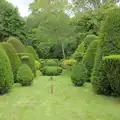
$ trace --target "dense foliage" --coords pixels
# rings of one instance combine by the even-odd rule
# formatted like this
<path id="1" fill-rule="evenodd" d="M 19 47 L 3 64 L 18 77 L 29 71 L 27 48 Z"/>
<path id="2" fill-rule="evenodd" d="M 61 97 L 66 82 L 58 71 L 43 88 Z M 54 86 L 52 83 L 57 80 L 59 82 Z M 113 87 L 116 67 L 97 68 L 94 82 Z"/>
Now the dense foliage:
<path id="1" fill-rule="evenodd" d="M 16 53 L 25 53 L 26 51 L 25 47 L 20 40 L 14 37 L 9 37 L 7 41 L 8 43 L 12 44 L 12 45 L 16 51 Z"/>
<path id="2" fill-rule="evenodd" d="M 92 81 L 93 87 L 97 93 L 110 94 L 111 94 L 111 91 L 110 86 L 108 81 L 108 77 L 106 73 L 107 72 L 103 63 L 102 58 L 103 56 L 107 56 L 113 54 L 120 54 L 120 47 L 119 36 L 120 26 L 119 28 L 120 24 L 120 16 L 119 11 L 120 13 L 120 8 L 115 8 L 113 9 L 112 9 L 108 11 L 106 19 L 102 27 L 100 34 L 101 39 L 98 51 L 97 50 L 97 54 L 95 64 L 94 70 L 92 76 Z"/>
<path id="3" fill-rule="evenodd" d="M 5 38 L 11 36 L 16 36 L 23 40 L 26 40 L 26 29 L 25 20 L 21 17 L 20 16 L 18 12 L 18 9 L 13 6 L 13 5 L 9 3 L 5 0 L 0 0 L 0 41 L 5 41 Z"/>
<path id="4" fill-rule="evenodd" d="M 22 64 L 20 59 L 16 53 L 15 49 L 12 47 L 12 45 L 6 42 L 5 44 L 5 41 L 2 45 L 7 54 L 7 55 L 9 58 L 11 64 L 12 70 L 14 77 L 14 81 L 16 84 L 17 81 L 17 77 L 16 79 L 17 75 L 17 72 L 19 68 L 21 65 Z"/>
<path id="5" fill-rule="evenodd" d="M 88 50 L 87 50 L 85 55 L 83 59 L 83 64 L 84 62 L 85 67 L 87 70 L 87 81 L 90 81 L 93 68 L 96 54 L 97 48 L 98 48 L 99 40 L 94 40 L 90 45 L 88 48 Z"/>
<path id="6" fill-rule="evenodd" d="M 13 75 L 12 70 L 9 59 L 7 55 L 3 49 L 2 49 L 0 45 L 0 94 L 2 94 L 8 92 L 9 92 L 12 87 L 13 83 Z"/>
<path id="7" fill-rule="evenodd" d="M 23 64 L 19 69 L 17 75 L 17 81 L 23 86 L 28 86 L 32 85 L 34 76 L 31 70 L 28 66 L 29 65 Z"/>

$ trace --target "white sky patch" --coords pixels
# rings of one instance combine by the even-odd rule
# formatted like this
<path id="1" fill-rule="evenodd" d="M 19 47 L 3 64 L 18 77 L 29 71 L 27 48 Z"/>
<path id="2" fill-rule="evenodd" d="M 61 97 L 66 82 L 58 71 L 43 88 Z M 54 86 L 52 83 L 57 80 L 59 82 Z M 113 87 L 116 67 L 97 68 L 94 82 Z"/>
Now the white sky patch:
<path id="1" fill-rule="evenodd" d="M 6 0 L 8 1 L 13 4 L 13 5 L 19 9 L 20 15 L 24 17 L 29 15 L 30 13 L 29 8 L 29 4 L 33 2 L 35 0 Z"/>

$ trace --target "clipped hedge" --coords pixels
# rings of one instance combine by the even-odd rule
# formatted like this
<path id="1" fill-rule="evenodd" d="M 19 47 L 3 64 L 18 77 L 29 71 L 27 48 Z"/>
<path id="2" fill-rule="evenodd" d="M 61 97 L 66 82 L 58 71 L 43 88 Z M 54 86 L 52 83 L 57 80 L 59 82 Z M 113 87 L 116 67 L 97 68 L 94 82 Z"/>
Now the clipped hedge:
<path id="1" fill-rule="evenodd" d="M 45 66 L 47 67 L 43 67 L 41 70 L 42 74 L 48 76 L 56 76 L 61 74 L 62 72 L 62 68 L 61 67 L 51 66 Z"/>
<path id="2" fill-rule="evenodd" d="M 92 41 L 97 40 L 99 38 L 97 36 L 93 35 L 87 35 L 85 39 L 84 40 L 84 48 L 85 52 L 86 52 L 88 48 Z"/>
<path id="3" fill-rule="evenodd" d="M 90 81 L 92 72 L 93 70 L 94 63 L 97 49 L 99 44 L 99 40 L 95 40 L 91 42 L 90 46 L 89 46 L 87 51 L 83 59 L 83 65 L 84 63 L 86 70 L 87 68 L 87 75 L 86 78 L 87 76 L 87 81 Z"/>
<path id="4" fill-rule="evenodd" d="M 26 47 L 27 53 L 28 53 L 32 54 L 37 61 L 39 58 L 35 50 L 32 46 L 28 46 Z"/>
<path id="5" fill-rule="evenodd" d="M 120 31 L 120 13 L 119 15 L 120 11 L 120 8 L 113 8 L 115 9 L 111 9 L 107 12 L 106 16 L 107 16 L 105 21 L 101 29 L 100 34 L 101 41 L 100 42 L 99 49 L 97 50 L 97 54 L 95 60 L 95 64 L 92 75 L 92 81 L 93 87 L 96 92 L 100 94 L 111 94 L 111 89 L 110 85 L 108 81 L 108 77 L 106 73 L 106 71 L 103 60 L 101 59 L 105 56 L 108 56 L 112 54 L 120 54 L 120 35 L 118 31 Z"/>
<path id="6" fill-rule="evenodd" d="M 109 55 L 111 56 L 107 56 L 103 57 L 103 61 L 104 67 L 106 71 L 106 75 L 110 86 L 112 96 L 113 95 L 115 95 L 120 96 L 120 66 L 119 68 L 120 64 L 120 55 Z"/>
<path id="7" fill-rule="evenodd" d="M 37 60 L 35 60 L 35 66 L 36 70 L 39 70 L 41 66 L 40 62 Z"/>
<path id="8" fill-rule="evenodd" d="M 76 86 L 82 86 L 86 80 L 86 76 L 85 78 L 86 74 L 86 70 L 84 64 L 80 63 L 77 62 L 74 66 L 73 64 L 71 77 L 72 83 Z"/>
<path id="9" fill-rule="evenodd" d="M 31 69 L 35 76 L 36 73 L 35 62 L 35 60 L 32 54 L 26 53 L 18 53 L 18 55 L 20 58 L 23 64 L 27 64 Z"/>
<path id="10" fill-rule="evenodd" d="M 12 70 L 9 59 L 6 53 L 1 47 L 0 45 L 0 94 L 2 94 L 10 91 L 10 89 L 11 89 L 14 82 L 13 79 L 13 75 Z"/>
<path id="11" fill-rule="evenodd" d="M 9 37 L 7 41 L 8 43 L 12 44 L 12 45 L 16 51 L 16 53 L 25 53 L 26 52 L 26 48 L 25 47 L 20 40 L 14 37 Z"/>
<path id="12" fill-rule="evenodd" d="M 12 70 L 14 77 L 14 82 L 17 83 L 17 77 L 16 79 L 17 75 L 17 72 L 22 63 L 21 62 L 21 61 L 17 55 L 14 48 L 13 47 L 10 43 L 5 42 L 3 43 L 2 44 L 2 45 L 7 54 L 7 55 L 9 58 L 11 64 Z"/>
<path id="13" fill-rule="evenodd" d="M 34 76 L 31 70 L 28 66 L 29 65 L 23 64 L 19 69 L 17 75 L 17 79 L 19 83 L 23 86 L 31 86 L 32 85 Z"/>
<path id="14" fill-rule="evenodd" d="M 58 63 L 53 59 L 47 59 L 45 62 L 45 66 L 58 66 Z"/>

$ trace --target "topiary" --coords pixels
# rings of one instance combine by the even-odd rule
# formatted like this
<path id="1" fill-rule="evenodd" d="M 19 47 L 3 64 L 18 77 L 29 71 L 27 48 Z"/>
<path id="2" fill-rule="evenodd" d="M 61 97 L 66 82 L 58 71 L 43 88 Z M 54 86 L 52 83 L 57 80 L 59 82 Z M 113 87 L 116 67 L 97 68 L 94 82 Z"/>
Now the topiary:
<path id="1" fill-rule="evenodd" d="M 27 52 L 33 55 L 36 60 L 40 59 L 39 58 L 35 50 L 32 46 L 27 46 L 26 48 Z"/>
<path id="2" fill-rule="evenodd" d="M 86 78 L 87 76 L 87 81 L 90 81 L 91 76 L 94 64 L 96 53 L 99 43 L 99 40 L 95 40 L 91 42 L 90 46 L 89 46 L 87 51 L 83 59 L 83 61 L 82 61 L 85 66 L 85 67 L 87 70 L 87 74 Z"/>
<path id="3" fill-rule="evenodd" d="M 46 66 L 42 68 L 41 71 L 43 75 L 52 76 L 56 76 L 61 74 L 62 72 L 62 68 L 61 67 L 51 66 Z"/>
<path id="4" fill-rule="evenodd" d="M 8 92 L 10 92 L 8 91 L 12 88 L 13 82 L 13 75 L 12 70 L 9 59 L 6 53 L 2 48 L 0 45 L 0 94 L 2 94 Z"/>
<path id="5" fill-rule="evenodd" d="M 23 64 L 27 64 L 31 69 L 34 74 L 35 76 L 36 74 L 35 61 L 35 60 L 32 54 L 26 53 L 18 53 L 19 56 Z"/>
<path id="6" fill-rule="evenodd" d="M 5 42 L 3 43 L 2 44 L 2 45 L 7 54 L 7 55 L 9 58 L 11 65 L 14 77 L 14 81 L 16 84 L 17 81 L 17 77 L 16 79 L 17 75 L 17 72 L 22 63 L 21 62 L 21 61 L 17 55 L 14 48 L 13 48 L 11 44 Z"/>
<path id="7" fill-rule="evenodd" d="M 120 36 L 118 31 L 120 31 L 120 16 L 119 11 L 120 13 L 120 8 L 115 8 L 110 10 L 109 10 L 106 16 L 107 16 L 105 21 L 101 29 L 100 34 L 101 41 L 100 42 L 99 48 L 97 52 L 97 54 L 95 60 L 95 64 L 92 75 L 92 82 L 94 90 L 98 93 L 103 94 L 111 94 L 111 89 L 110 85 L 108 81 L 108 77 L 106 73 L 106 71 L 103 60 L 102 59 L 103 56 L 107 56 L 113 54 L 120 54 Z"/>
<path id="8" fill-rule="evenodd" d="M 31 70 L 28 66 L 29 65 L 23 64 L 19 69 L 17 75 L 17 79 L 19 83 L 23 86 L 28 86 L 32 85 L 34 76 Z"/>
<path id="9" fill-rule="evenodd" d="M 12 45 L 15 49 L 17 54 L 18 53 L 26 53 L 26 51 L 25 47 L 20 40 L 14 37 L 9 37 L 7 41 L 8 43 L 12 44 Z"/>
<path id="10" fill-rule="evenodd" d="M 47 59 L 45 62 L 45 66 L 58 66 L 58 64 L 55 60 L 51 59 Z"/>
<path id="11" fill-rule="evenodd" d="M 78 57 L 79 54 L 83 56 L 84 56 L 85 51 L 84 44 L 84 40 L 78 47 L 73 55 L 73 58 L 76 58 Z M 76 57 L 76 56 L 77 56 L 77 57 Z"/>
<path id="12" fill-rule="evenodd" d="M 87 35 L 85 39 L 84 40 L 84 52 L 86 52 L 88 48 L 88 47 L 91 43 L 93 41 L 98 39 L 98 37 L 94 35 Z"/>
<path id="13" fill-rule="evenodd" d="M 82 86 L 86 80 L 86 70 L 84 64 L 80 63 L 77 62 L 74 66 L 73 64 L 71 77 L 72 83 L 76 86 Z"/>
<path id="14" fill-rule="evenodd" d="M 110 85 L 111 93 L 113 95 L 115 95 L 120 96 L 120 67 L 119 69 L 120 63 L 120 55 L 109 55 L 111 56 L 107 56 L 103 57 L 103 59 L 104 69 L 107 71 L 105 71 L 109 85 Z"/>

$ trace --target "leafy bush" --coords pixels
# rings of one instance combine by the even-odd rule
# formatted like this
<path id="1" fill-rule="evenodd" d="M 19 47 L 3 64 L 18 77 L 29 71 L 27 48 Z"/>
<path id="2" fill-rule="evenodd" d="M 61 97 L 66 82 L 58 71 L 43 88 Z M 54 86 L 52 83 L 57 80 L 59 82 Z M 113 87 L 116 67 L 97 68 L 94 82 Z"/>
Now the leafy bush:
<path id="1" fill-rule="evenodd" d="M 43 67 L 41 70 L 41 71 L 43 75 L 52 76 L 56 76 L 61 74 L 62 72 L 62 68 L 61 67 L 51 66 L 45 66 L 47 67 Z"/>
<path id="2" fill-rule="evenodd" d="M 101 29 L 100 34 L 101 41 L 100 42 L 99 48 L 97 52 L 97 54 L 95 60 L 95 64 L 92 75 L 92 81 L 93 87 L 96 92 L 100 94 L 111 94 L 111 89 L 110 85 L 108 81 L 108 77 L 106 73 L 106 71 L 103 60 L 102 59 L 103 56 L 108 56 L 112 54 L 120 54 L 120 36 L 118 31 L 120 31 L 120 16 L 119 11 L 120 13 L 120 8 L 116 8 L 112 9 L 108 11 L 106 19 Z"/>
<path id="3" fill-rule="evenodd" d="M 34 74 L 36 74 L 35 61 L 35 60 L 32 54 L 26 53 L 20 53 L 18 54 L 23 64 L 27 64 L 31 69 Z"/>
<path id="4" fill-rule="evenodd" d="M 86 76 L 85 78 L 86 74 L 86 70 L 84 66 L 84 64 L 80 63 L 77 62 L 74 66 L 73 64 L 72 70 L 72 74 L 71 77 L 72 83 L 76 86 L 82 86 L 86 80 Z"/>
<path id="5" fill-rule="evenodd" d="M 98 37 L 94 35 L 87 35 L 85 39 L 84 40 L 84 47 L 85 53 L 87 51 L 88 47 L 91 43 L 93 41 L 98 39 Z"/>
<path id="6" fill-rule="evenodd" d="M 27 52 L 33 55 L 36 60 L 38 60 L 39 59 L 37 54 L 35 50 L 32 46 L 27 46 L 26 48 Z"/>
<path id="7" fill-rule="evenodd" d="M 0 45 L 0 94 L 2 94 L 8 92 L 10 92 L 8 91 L 12 88 L 13 82 L 13 75 L 12 70 L 9 59 L 6 53 L 1 47 Z"/>
<path id="8" fill-rule="evenodd" d="M 7 54 L 7 55 L 9 58 L 11 65 L 14 77 L 14 81 L 16 84 L 17 81 L 17 77 L 16 79 L 17 76 L 17 72 L 22 63 L 21 62 L 21 61 L 17 55 L 14 48 L 13 48 L 11 44 L 7 43 L 4 42 L 2 45 Z"/>
<path id="9" fill-rule="evenodd" d="M 17 54 L 18 53 L 25 53 L 26 51 L 25 47 L 20 40 L 14 37 L 9 37 L 7 42 L 11 44 L 12 44 L 12 45 L 15 49 Z"/>
<path id="10" fill-rule="evenodd" d="M 94 64 L 96 53 L 98 47 L 99 41 L 100 40 L 95 40 L 91 42 L 90 46 L 89 46 L 87 51 L 83 59 L 83 65 L 84 63 L 86 70 L 87 68 L 87 75 L 86 78 L 87 76 L 87 81 L 90 81 L 91 76 Z"/>
<path id="11" fill-rule="evenodd" d="M 37 60 L 35 60 L 35 66 L 36 70 L 39 70 L 40 68 L 40 62 Z"/>
<path id="12" fill-rule="evenodd" d="M 66 59 L 62 61 L 62 66 L 64 69 L 68 69 L 71 68 L 76 61 L 77 60 L 71 59 Z"/>
<path id="13" fill-rule="evenodd" d="M 19 69 L 17 75 L 17 79 L 22 86 L 28 86 L 32 85 L 34 76 L 31 70 L 28 66 L 29 65 L 23 64 Z"/>
<path id="14" fill-rule="evenodd" d="M 104 67 L 106 71 L 105 71 L 109 85 L 110 85 L 111 93 L 114 95 L 119 95 L 120 97 L 120 67 L 119 69 L 120 63 L 120 55 L 109 55 L 111 56 L 107 56 L 103 57 L 103 61 Z"/>

